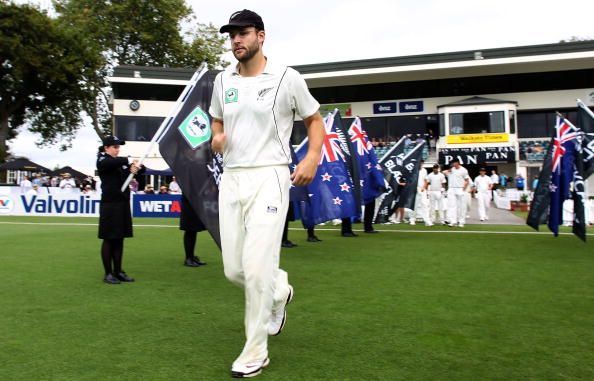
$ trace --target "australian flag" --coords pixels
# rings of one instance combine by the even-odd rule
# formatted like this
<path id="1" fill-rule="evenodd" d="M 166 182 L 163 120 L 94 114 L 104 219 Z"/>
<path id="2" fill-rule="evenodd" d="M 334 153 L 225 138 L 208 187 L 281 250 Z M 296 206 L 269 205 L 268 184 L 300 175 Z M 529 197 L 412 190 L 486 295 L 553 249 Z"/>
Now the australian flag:
<path id="1" fill-rule="evenodd" d="M 344 149 L 344 134 L 340 125 L 341 121 L 340 116 L 335 112 L 327 117 L 325 121 L 326 134 L 322 147 L 321 159 L 316 174 L 312 183 L 305 187 L 293 187 L 291 191 L 297 217 L 301 219 L 304 227 L 309 228 L 321 223 L 334 219 L 340 219 L 358 216 L 360 204 L 356 200 L 352 178 L 347 167 L 349 155 Z M 295 151 L 297 162 L 301 161 L 306 155 L 308 148 L 307 138 Z M 302 195 L 306 192 L 302 189 L 305 188 L 307 193 L 306 200 Z"/>
<path id="2" fill-rule="evenodd" d="M 208 114 L 214 82 L 217 72 L 203 70 L 194 76 L 182 94 L 177 104 L 177 111 L 173 117 L 164 121 L 168 126 L 157 140 L 161 154 L 175 175 L 184 195 L 219 247 L 220 247 L 220 237 L 218 207 L 218 186 L 222 172 L 222 155 L 213 153 L 210 145 L 211 135 L 211 119 Z"/>
<path id="3" fill-rule="evenodd" d="M 372 202 L 385 191 L 385 183 L 383 175 L 383 170 L 379 163 L 372 144 L 369 140 L 367 134 L 363 128 L 359 117 L 356 117 L 352 123 L 348 131 L 351 143 L 353 144 L 358 163 L 362 198 L 362 203 L 365 204 Z"/>

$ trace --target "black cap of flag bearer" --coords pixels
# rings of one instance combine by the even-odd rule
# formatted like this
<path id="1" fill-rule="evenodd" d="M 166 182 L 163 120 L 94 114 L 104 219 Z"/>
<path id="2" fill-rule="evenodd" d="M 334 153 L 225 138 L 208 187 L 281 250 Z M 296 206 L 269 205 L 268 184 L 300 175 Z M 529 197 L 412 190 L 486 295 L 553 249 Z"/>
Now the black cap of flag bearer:
<path id="1" fill-rule="evenodd" d="M 252 26 L 259 30 L 264 30 L 264 24 L 262 18 L 256 13 L 249 10 L 245 9 L 240 11 L 235 12 L 230 16 L 229 23 L 225 25 L 220 28 L 220 33 L 226 33 L 230 31 L 235 28 L 242 28 Z"/>
<path id="2" fill-rule="evenodd" d="M 117 145 L 124 145 L 125 143 L 125 141 L 120 139 L 116 136 L 107 136 L 102 140 L 103 146 L 107 147 Z"/>

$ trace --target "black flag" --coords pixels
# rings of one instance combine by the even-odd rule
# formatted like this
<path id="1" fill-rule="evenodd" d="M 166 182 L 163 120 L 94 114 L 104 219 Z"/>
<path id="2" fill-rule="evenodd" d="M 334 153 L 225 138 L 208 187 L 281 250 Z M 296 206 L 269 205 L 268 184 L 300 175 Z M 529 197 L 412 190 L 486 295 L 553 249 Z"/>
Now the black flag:
<path id="1" fill-rule="evenodd" d="M 385 194 L 379 208 L 375 219 L 375 223 L 386 223 L 391 214 L 396 200 L 403 199 L 402 205 L 406 208 L 414 209 L 415 200 L 419 170 L 422 157 L 424 142 L 418 144 L 407 154 L 404 153 L 404 145 L 401 140 L 379 161 L 384 169 L 386 180 L 390 188 Z M 406 180 L 406 184 L 404 188 L 398 187 L 398 182 L 403 176 Z"/>
<path id="2" fill-rule="evenodd" d="M 549 144 L 542 168 L 540 172 L 537 186 L 534 192 L 527 220 L 527 225 L 538 231 L 540 225 L 546 224 L 548 220 L 548 216 L 550 201 L 550 190 L 552 167 L 552 153 L 554 145 L 554 138 L 552 138 Z"/>
<path id="3" fill-rule="evenodd" d="M 584 164 L 582 157 L 583 153 L 580 141 L 578 138 L 575 153 L 575 168 L 573 179 L 573 183 L 572 198 L 574 203 L 572 232 L 583 241 L 586 242 L 586 224 L 585 217 L 586 201 L 587 199 L 586 194 L 584 172 L 583 168 Z"/>
<path id="4" fill-rule="evenodd" d="M 211 119 L 208 113 L 213 87 L 214 80 L 218 72 L 205 70 L 196 82 L 187 86 L 193 86 L 181 102 L 179 112 L 172 118 L 167 129 L 159 139 L 159 150 L 176 177 L 184 195 L 219 247 L 220 247 L 220 237 L 218 207 L 218 185 L 222 171 L 222 155 L 212 153 L 210 142 L 211 138 Z"/>
<path id="5" fill-rule="evenodd" d="M 406 156 L 403 169 L 403 172 L 408 182 L 404 188 L 402 197 L 405 197 L 404 208 L 414 210 L 416 197 L 418 177 L 422 160 L 423 150 L 425 142 L 423 141 L 415 146 L 415 148 Z"/>
<path id="6" fill-rule="evenodd" d="M 594 171 L 594 115 L 590 109 L 578 99 L 578 114 L 577 127 L 581 129 L 584 134 L 581 142 L 582 146 L 583 177 L 586 180 Z"/>

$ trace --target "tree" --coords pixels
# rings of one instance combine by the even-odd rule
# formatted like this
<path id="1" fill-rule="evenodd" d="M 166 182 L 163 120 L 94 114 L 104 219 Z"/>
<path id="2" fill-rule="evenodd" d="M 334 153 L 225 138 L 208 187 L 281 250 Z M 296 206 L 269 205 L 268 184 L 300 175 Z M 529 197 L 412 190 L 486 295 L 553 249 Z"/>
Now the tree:
<path id="1" fill-rule="evenodd" d="M 8 153 L 7 142 L 17 134 L 17 128 L 27 121 L 29 130 L 40 133 L 43 141 L 49 143 L 56 143 L 59 137 L 73 138 L 74 133 L 81 123 L 81 105 L 89 100 L 88 93 L 82 90 L 80 84 L 86 80 L 85 76 L 96 71 L 99 66 L 98 54 L 89 47 L 81 37 L 71 31 L 60 28 L 56 21 L 37 9 L 28 5 L 17 6 L 0 1 L 0 162 L 4 162 Z"/>
<path id="2" fill-rule="evenodd" d="M 102 64 L 95 76 L 90 76 L 84 86 L 91 101 L 82 106 L 93 121 L 93 127 L 99 136 L 109 131 L 111 126 L 111 117 L 108 105 L 108 96 L 106 92 L 109 86 L 107 79 L 116 65 L 129 65 L 175 67 L 197 67 L 204 61 L 212 68 L 226 65 L 220 57 L 225 51 L 224 44 L 225 40 L 213 25 L 198 24 L 193 30 L 182 33 L 182 23 L 188 25 L 194 22 L 195 18 L 184 0 L 54 0 L 54 6 L 59 15 L 58 20 L 66 27 L 86 36 L 89 44 L 93 44 L 101 52 Z"/>

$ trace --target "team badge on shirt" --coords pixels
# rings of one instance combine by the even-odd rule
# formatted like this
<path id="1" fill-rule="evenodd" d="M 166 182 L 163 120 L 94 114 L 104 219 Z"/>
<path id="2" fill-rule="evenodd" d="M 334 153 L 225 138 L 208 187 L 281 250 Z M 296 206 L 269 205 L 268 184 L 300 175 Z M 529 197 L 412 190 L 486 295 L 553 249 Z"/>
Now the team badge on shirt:
<path id="1" fill-rule="evenodd" d="M 225 103 L 233 103 L 238 101 L 238 89 L 234 88 L 230 88 L 225 91 Z"/>
<path id="2" fill-rule="evenodd" d="M 192 149 L 196 149 L 197 147 L 210 140 L 211 136 L 211 129 L 210 120 L 208 116 L 200 107 L 196 107 L 186 118 L 180 125 L 178 128 L 180 132 Z"/>

